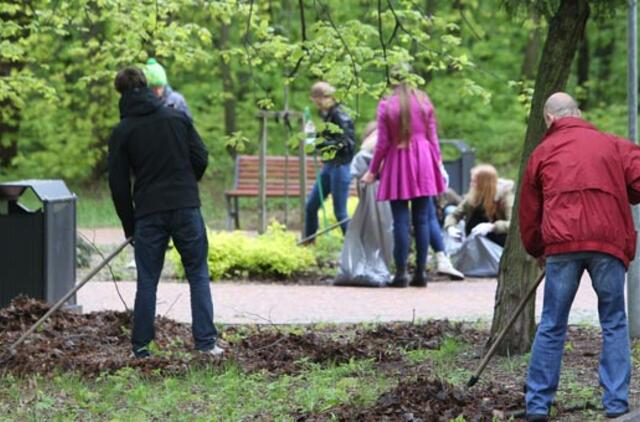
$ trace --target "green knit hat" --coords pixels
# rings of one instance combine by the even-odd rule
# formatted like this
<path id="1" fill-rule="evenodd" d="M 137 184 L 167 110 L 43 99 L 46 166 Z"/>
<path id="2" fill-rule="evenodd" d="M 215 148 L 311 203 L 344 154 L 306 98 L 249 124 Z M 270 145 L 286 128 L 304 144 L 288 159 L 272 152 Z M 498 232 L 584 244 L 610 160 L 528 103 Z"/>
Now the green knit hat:
<path id="1" fill-rule="evenodd" d="M 150 58 L 146 63 L 143 69 L 146 78 L 149 86 L 164 86 L 168 84 L 167 77 L 164 69 L 154 58 Z"/>

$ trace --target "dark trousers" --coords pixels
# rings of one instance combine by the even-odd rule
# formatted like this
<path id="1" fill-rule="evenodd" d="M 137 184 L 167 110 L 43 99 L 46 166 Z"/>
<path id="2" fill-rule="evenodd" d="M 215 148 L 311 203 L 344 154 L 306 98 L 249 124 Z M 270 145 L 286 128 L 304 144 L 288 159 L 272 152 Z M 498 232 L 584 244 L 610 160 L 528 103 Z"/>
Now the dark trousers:
<path id="1" fill-rule="evenodd" d="M 180 254 L 190 287 L 192 322 L 192 331 L 196 348 L 200 350 L 208 350 L 214 347 L 217 337 L 217 331 L 213 323 L 213 307 L 207 263 L 208 257 L 208 244 L 206 230 L 199 208 L 187 208 L 155 213 L 136 219 L 134 239 L 135 243 L 135 258 L 138 276 L 134 312 L 134 320 L 132 336 L 132 346 L 135 353 L 146 347 L 155 337 L 154 323 L 156 308 L 156 300 L 157 286 L 170 236 Z"/>
<path id="2" fill-rule="evenodd" d="M 431 205 L 431 197 L 420 197 L 409 200 L 394 200 L 390 201 L 393 219 L 394 251 L 393 251 L 396 268 L 405 268 L 407 263 L 409 248 L 409 227 L 410 221 L 409 202 L 411 202 L 411 220 L 413 224 L 416 247 L 416 272 L 424 271 L 426 264 L 426 259 L 429 246 L 429 220 L 433 217 L 429 215 L 435 211 Z"/>

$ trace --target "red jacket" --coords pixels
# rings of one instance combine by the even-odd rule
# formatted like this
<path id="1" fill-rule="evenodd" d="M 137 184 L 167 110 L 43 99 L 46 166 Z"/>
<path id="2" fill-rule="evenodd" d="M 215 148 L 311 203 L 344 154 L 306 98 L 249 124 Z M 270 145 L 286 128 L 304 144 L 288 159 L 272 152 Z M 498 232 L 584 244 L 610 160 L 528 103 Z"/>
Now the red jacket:
<path id="1" fill-rule="evenodd" d="M 636 248 L 636 234 L 629 204 L 640 203 L 640 148 L 629 141 L 599 131 L 591 124 L 579 118 L 564 117 L 552 124 L 541 143 L 533 152 L 530 158 L 522 181 L 519 211 L 521 239 L 528 253 L 535 257 L 583 251 L 603 252 L 617 257 L 627 266 L 634 257 Z"/>

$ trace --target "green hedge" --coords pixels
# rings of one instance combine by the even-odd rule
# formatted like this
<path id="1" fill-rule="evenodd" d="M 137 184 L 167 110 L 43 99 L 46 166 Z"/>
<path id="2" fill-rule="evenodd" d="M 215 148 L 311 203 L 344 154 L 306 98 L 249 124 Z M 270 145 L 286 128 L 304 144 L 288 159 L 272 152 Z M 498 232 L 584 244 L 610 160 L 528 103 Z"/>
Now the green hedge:
<path id="1" fill-rule="evenodd" d="M 208 232 L 209 252 L 208 263 L 210 275 L 214 281 L 241 275 L 282 278 L 306 271 L 315 266 L 315 257 L 310 249 L 297 246 L 295 234 L 287 232 L 282 224 L 275 222 L 270 225 L 265 233 L 256 237 L 252 237 L 243 232 Z M 184 278 L 184 270 L 177 250 L 173 248 L 169 253 L 170 258 L 176 266 L 178 277 Z"/>

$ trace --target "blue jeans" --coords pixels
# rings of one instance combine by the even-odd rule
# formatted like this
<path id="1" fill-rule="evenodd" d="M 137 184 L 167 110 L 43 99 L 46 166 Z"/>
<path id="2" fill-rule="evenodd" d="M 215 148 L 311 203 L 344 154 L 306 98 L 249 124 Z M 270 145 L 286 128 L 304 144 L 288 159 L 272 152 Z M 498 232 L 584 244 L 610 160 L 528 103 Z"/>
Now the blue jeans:
<path id="1" fill-rule="evenodd" d="M 424 271 L 426 264 L 426 260 L 429 244 L 429 228 L 430 220 L 434 211 L 434 207 L 430 207 L 431 201 L 431 197 L 419 197 L 410 200 L 411 204 L 411 219 L 413 224 L 416 247 L 416 272 Z M 393 252 L 396 268 L 406 268 L 409 250 L 409 200 L 392 200 L 390 202 L 393 219 L 394 250 Z"/>
<path id="2" fill-rule="evenodd" d="M 587 270 L 592 280 L 592 285 L 598 297 L 598 309 L 603 341 L 599 367 L 600 385 L 604 388 L 603 403 L 606 413 L 618 413 L 628 410 L 628 393 L 631 367 L 630 362 L 630 347 L 624 297 L 625 267 L 620 260 L 610 255 L 596 252 L 582 252 L 551 256 L 547 258 L 543 310 L 542 315 L 533 346 L 528 373 L 526 400 L 527 414 L 547 414 L 557 389 L 569 313 L 573 301 L 583 272 Z"/>
<path id="3" fill-rule="evenodd" d="M 435 252 L 443 252 L 445 248 L 441 227 L 438 221 L 434 201 L 435 203 L 435 198 L 430 196 L 429 205 L 429 231 L 430 245 Z"/>
<path id="4" fill-rule="evenodd" d="M 318 212 L 322 204 L 322 200 L 326 199 L 329 195 L 333 195 L 333 209 L 335 217 L 338 222 L 345 220 L 348 216 L 347 205 L 351 180 L 350 168 L 350 164 L 339 165 L 339 164 L 324 163 L 319 179 L 315 184 L 312 191 L 307 198 L 305 210 L 305 237 L 315 234 L 318 228 Z M 343 234 L 347 232 L 348 222 L 343 222 L 341 226 Z M 322 199 L 321 201 L 320 189 L 320 185 L 322 189 Z"/>
<path id="5" fill-rule="evenodd" d="M 192 323 L 192 331 L 196 349 L 207 350 L 214 348 L 217 337 L 217 331 L 213 323 L 213 308 L 207 263 L 208 259 L 208 244 L 206 230 L 199 208 L 186 208 L 155 213 L 136 219 L 134 239 L 135 243 L 135 258 L 138 276 L 134 312 L 134 320 L 132 336 L 132 348 L 136 354 L 147 346 L 155 337 L 154 322 L 156 310 L 156 298 L 157 286 L 170 236 L 180 254 L 190 288 Z"/>

